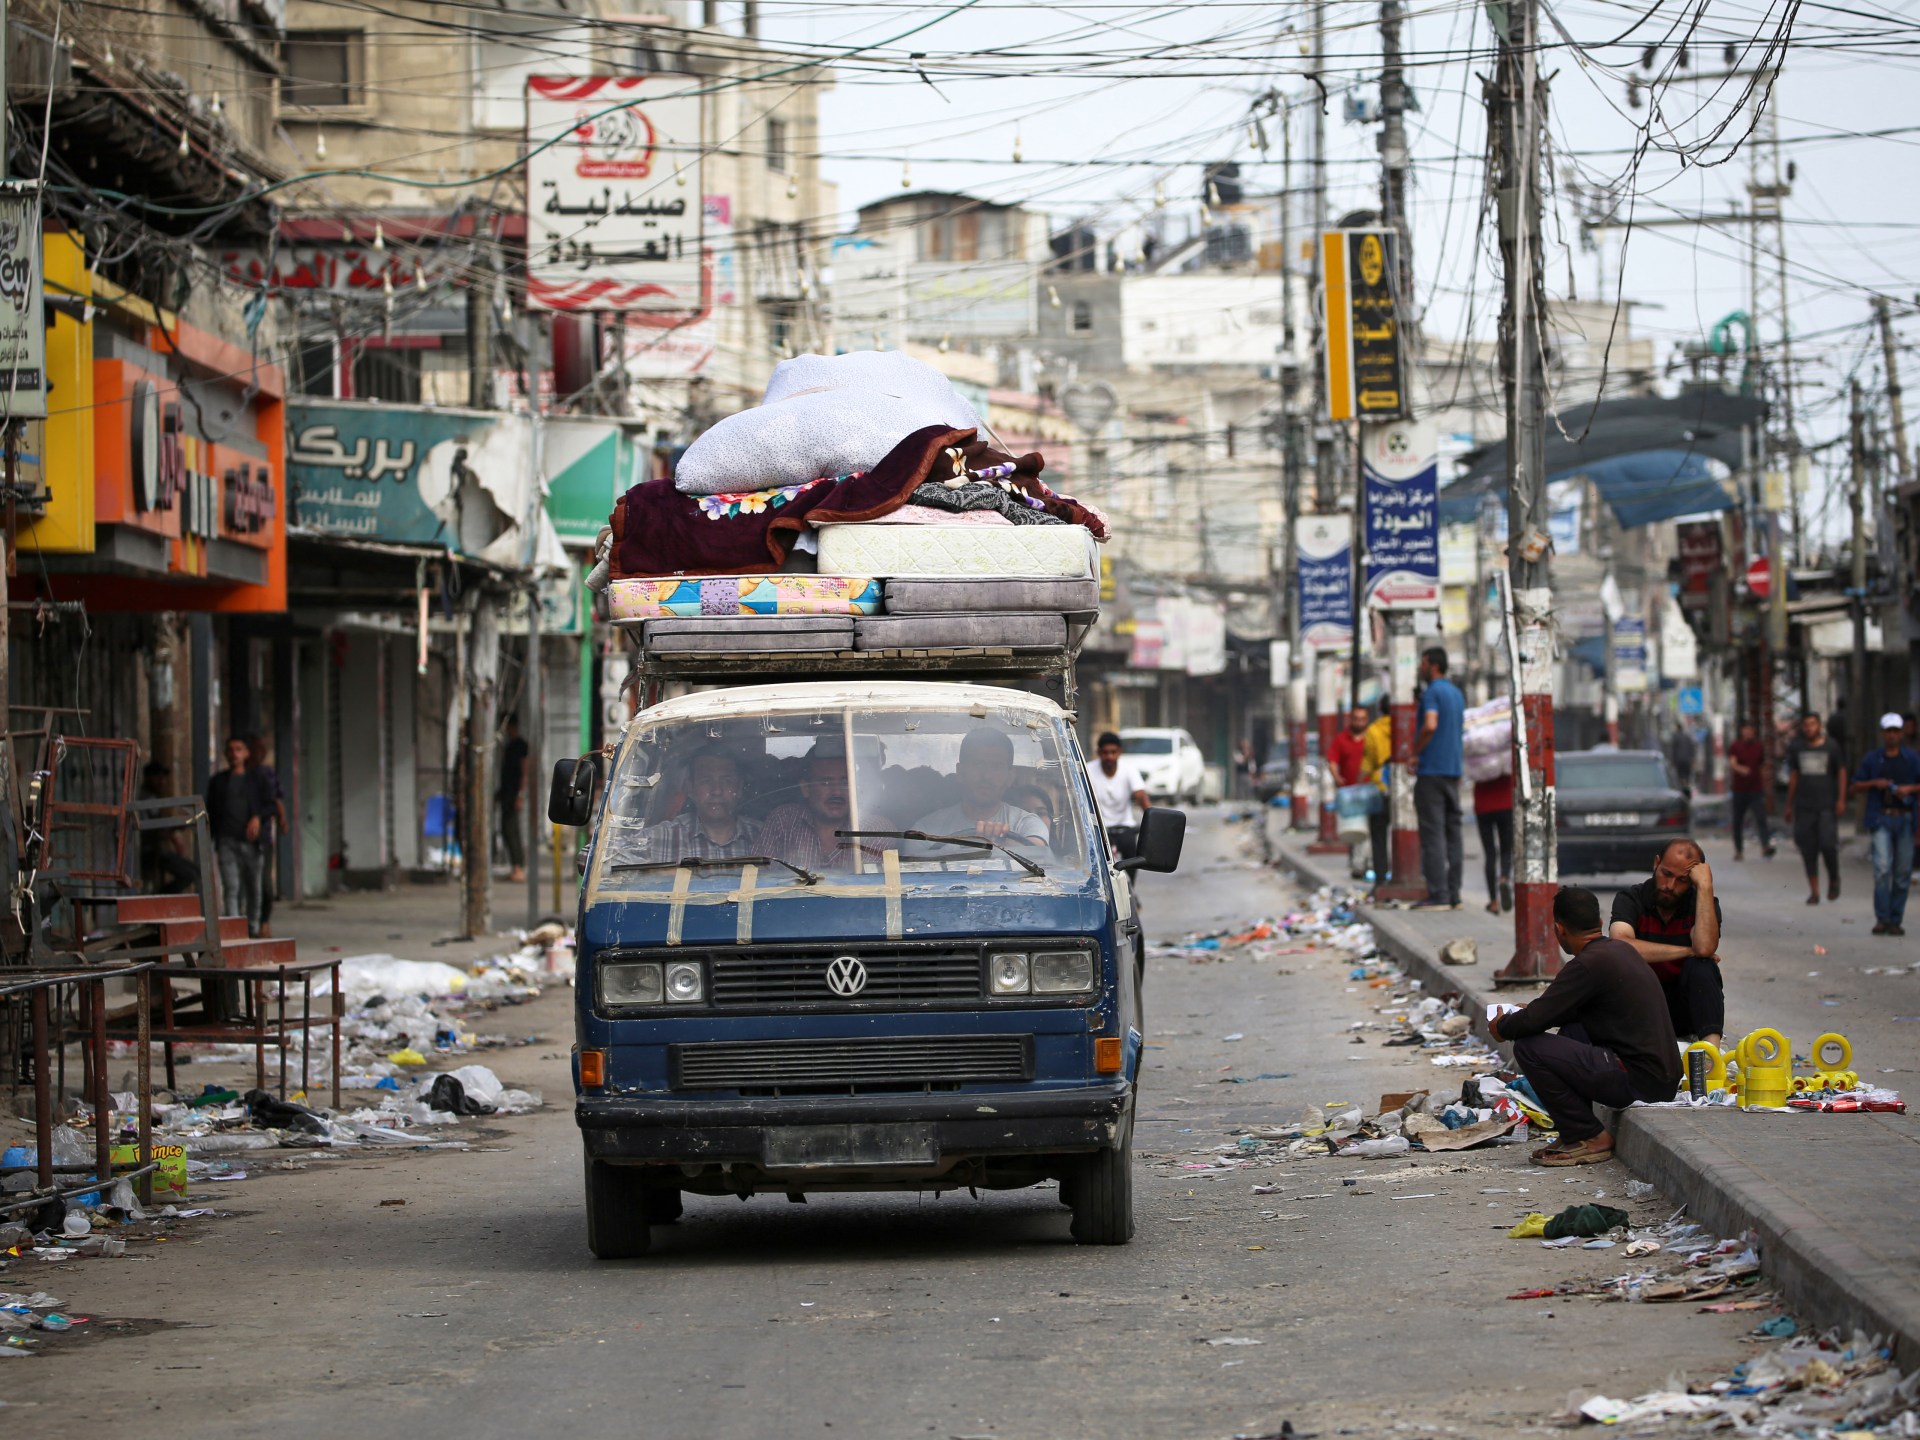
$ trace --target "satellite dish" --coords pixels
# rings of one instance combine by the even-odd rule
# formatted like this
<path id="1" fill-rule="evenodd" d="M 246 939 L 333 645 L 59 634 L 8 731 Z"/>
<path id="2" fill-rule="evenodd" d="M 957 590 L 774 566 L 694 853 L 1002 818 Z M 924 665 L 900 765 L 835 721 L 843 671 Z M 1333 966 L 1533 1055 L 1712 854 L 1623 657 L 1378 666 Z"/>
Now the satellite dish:
<path id="1" fill-rule="evenodd" d="M 1060 392 L 1059 403 L 1064 414 L 1088 435 L 1094 435 L 1103 430 L 1118 408 L 1119 398 L 1111 385 L 1105 382 L 1081 383 L 1075 382 Z"/>

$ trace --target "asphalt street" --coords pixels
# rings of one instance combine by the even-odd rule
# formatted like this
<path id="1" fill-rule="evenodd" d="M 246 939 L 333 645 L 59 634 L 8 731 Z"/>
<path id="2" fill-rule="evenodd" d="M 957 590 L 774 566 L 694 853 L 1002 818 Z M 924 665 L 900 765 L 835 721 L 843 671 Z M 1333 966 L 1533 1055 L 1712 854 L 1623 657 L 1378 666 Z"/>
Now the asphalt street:
<path id="1" fill-rule="evenodd" d="M 146 1322 L 6 1368 L 0 1389 L 18 1433 L 77 1434 L 109 1422 L 201 1436 L 513 1437 L 559 1429 L 574 1437 L 1220 1437 L 1280 1432 L 1492 1436 L 1545 1431 L 1572 1391 L 1633 1395 L 1679 1379 L 1717 1377 L 1752 1352 L 1751 1317 L 1581 1299 L 1508 1300 L 1510 1293 L 1620 1269 L 1605 1251 L 1553 1250 L 1504 1237 L 1518 1215 L 1606 1195 L 1641 1221 L 1666 1217 L 1662 1201 L 1627 1202 L 1619 1163 L 1567 1173 L 1531 1169 L 1522 1146 L 1380 1162 L 1312 1158 L 1205 1180 L 1187 1171 L 1248 1126 L 1290 1122 L 1307 1106 L 1460 1082 L 1416 1050 L 1385 1049 L 1354 1030 L 1385 998 L 1349 980 L 1343 957 L 1311 950 L 1266 961 L 1150 961 L 1150 1039 L 1137 1136 L 1139 1237 L 1126 1248 L 1078 1248 L 1053 1189 L 971 1196 L 700 1199 L 642 1261 L 597 1264 L 585 1250 L 578 1151 L 566 1077 L 571 991 L 492 1016 L 488 1028 L 543 1035 L 546 1043 L 488 1056 L 505 1081 L 546 1091 L 545 1111 L 489 1123 L 478 1150 L 327 1161 L 295 1152 L 218 1196 L 230 1213 L 143 1261 L 55 1266 L 69 1310 Z M 1243 855 L 1246 829 L 1215 809 L 1196 816 L 1181 874 L 1147 879 L 1144 907 L 1155 935 L 1236 927 L 1297 904 L 1297 887 Z M 431 956 L 427 930 L 385 948 Z"/>

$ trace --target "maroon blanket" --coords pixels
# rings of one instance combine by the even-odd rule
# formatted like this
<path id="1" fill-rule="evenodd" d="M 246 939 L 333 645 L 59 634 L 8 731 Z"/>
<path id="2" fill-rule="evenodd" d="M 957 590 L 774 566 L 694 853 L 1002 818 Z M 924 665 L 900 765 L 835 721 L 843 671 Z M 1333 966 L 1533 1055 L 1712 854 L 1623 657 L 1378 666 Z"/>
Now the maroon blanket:
<path id="1" fill-rule="evenodd" d="M 730 575 L 772 573 L 783 567 L 798 534 L 818 524 L 867 521 L 882 517 L 905 505 L 919 484 L 952 474 L 953 462 L 945 450 L 959 448 L 970 470 L 1012 461 L 1016 469 L 1010 480 L 1043 503 L 1047 511 L 1105 537 L 1105 529 L 1090 511 L 1046 487 L 1037 477 L 1045 462 L 1037 453 L 1014 458 L 976 439 L 976 431 L 933 426 L 910 434 L 871 471 L 810 489 L 777 509 L 713 519 L 702 510 L 699 498 L 677 492 L 671 479 L 650 480 L 631 489 L 617 503 L 610 520 L 613 535 L 612 568 L 615 578 L 674 575 Z"/>

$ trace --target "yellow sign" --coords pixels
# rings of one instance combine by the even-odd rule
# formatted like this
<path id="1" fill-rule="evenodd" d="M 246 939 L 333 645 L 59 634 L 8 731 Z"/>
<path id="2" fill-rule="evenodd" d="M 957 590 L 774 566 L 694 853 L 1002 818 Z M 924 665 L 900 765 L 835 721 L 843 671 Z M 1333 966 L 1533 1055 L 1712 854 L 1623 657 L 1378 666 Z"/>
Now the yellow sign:
<path id="1" fill-rule="evenodd" d="M 1396 234 L 1382 231 L 1328 231 L 1321 235 L 1325 302 L 1326 374 L 1330 420 L 1400 420 L 1408 414 L 1405 368 L 1393 260 Z"/>
<path id="2" fill-rule="evenodd" d="M 91 322 L 60 311 L 46 334 L 47 419 L 29 423 L 21 460 L 21 478 L 36 482 L 48 498 L 43 513 L 20 524 L 16 543 L 22 551 L 92 553 L 95 547 L 93 334 Z M 45 293 L 52 299 L 90 301 L 91 282 L 80 237 L 72 232 L 48 232 L 44 238 Z"/>

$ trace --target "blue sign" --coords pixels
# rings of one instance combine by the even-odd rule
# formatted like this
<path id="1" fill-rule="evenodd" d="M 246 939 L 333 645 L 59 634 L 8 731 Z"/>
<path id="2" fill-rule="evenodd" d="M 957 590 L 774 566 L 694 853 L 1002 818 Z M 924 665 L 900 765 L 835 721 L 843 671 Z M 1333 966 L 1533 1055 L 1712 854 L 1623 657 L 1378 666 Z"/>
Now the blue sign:
<path id="1" fill-rule="evenodd" d="M 1404 478 L 1391 478 L 1369 463 L 1364 466 L 1367 571 L 1366 594 L 1369 605 L 1391 608 L 1430 608 L 1438 605 L 1440 594 L 1440 557 L 1438 527 L 1438 466 L 1430 463 Z"/>
<path id="2" fill-rule="evenodd" d="M 1698 685 L 1680 686 L 1677 692 L 1677 706 L 1679 713 L 1687 715 L 1699 715 L 1705 712 L 1702 688 Z"/>
<path id="3" fill-rule="evenodd" d="M 1296 546 L 1299 595 L 1299 642 L 1303 648 L 1344 648 L 1352 642 L 1352 557 L 1350 517 L 1344 515 L 1300 516 L 1296 522 Z"/>

